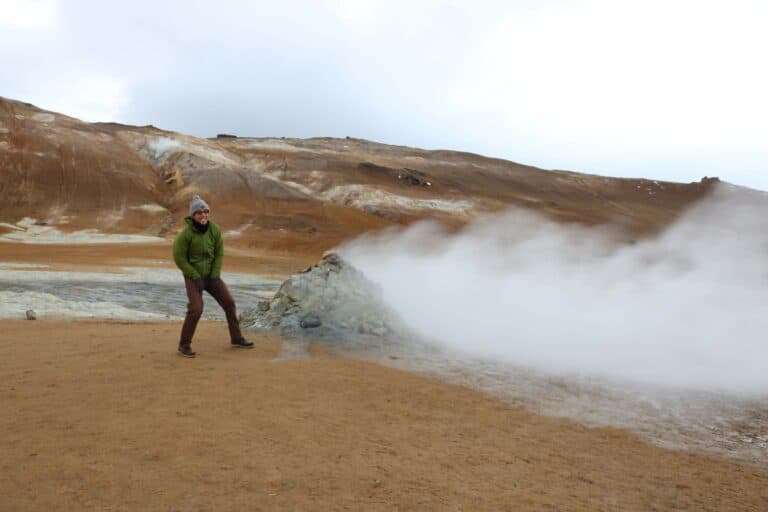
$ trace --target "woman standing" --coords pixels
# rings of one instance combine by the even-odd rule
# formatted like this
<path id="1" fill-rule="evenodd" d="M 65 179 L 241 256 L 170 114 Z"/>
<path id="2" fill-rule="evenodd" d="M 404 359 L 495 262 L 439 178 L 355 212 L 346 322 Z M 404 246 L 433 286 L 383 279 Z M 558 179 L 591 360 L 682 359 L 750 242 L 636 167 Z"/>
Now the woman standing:
<path id="1" fill-rule="evenodd" d="M 184 357 L 195 357 L 197 353 L 191 350 L 192 339 L 198 322 L 203 312 L 203 290 L 214 297 L 226 314 L 232 348 L 253 348 L 254 344 L 243 337 L 238 322 L 235 303 L 225 283 L 220 277 L 223 260 L 223 240 L 220 227 L 209 220 L 210 212 L 209 205 L 196 194 L 190 204 L 188 217 L 184 219 L 187 225 L 177 236 L 173 245 L 174 261 L 183 274 L 188 298 L 187 310 L 179 342 L 178 352 Z"/>

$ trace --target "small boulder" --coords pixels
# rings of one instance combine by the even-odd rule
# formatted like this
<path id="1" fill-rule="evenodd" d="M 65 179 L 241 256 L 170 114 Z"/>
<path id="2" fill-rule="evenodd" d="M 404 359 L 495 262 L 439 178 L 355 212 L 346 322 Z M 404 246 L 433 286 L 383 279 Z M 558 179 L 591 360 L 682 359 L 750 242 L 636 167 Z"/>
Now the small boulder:
<path id="1" fill-rule="evenodd" d="M 36 318 L 36 313 L 34 310 L 30 309 L 26 311 L 26 316 L 27 320 L 35 320 Z"/>
<path id="2" fill-rule="evenodd" d="M 303 328 L 313 328 L 320 327 L 322 324 L 321 319 L 313 315 L 309 315 L 305 317 L 300 321 L 300 326 Z"/>
<path id="3" fill-rule="evenodd" d="M 360 333 L 386 338 L 400 331 L 400 323 L 395 315 L 384 303 L 380 287 L 334 253 L 325 255 L 320 261 L 286 280 L 271 299 L 244 311 L 241 323 L 244 329 L 265 330 L 279 330 L 283 335 L 294 336 L 311 329 L 320 328 L 310 332 L 313 337 L 329 337 L 335 341 L 346 338 L 353 338 Z"/>

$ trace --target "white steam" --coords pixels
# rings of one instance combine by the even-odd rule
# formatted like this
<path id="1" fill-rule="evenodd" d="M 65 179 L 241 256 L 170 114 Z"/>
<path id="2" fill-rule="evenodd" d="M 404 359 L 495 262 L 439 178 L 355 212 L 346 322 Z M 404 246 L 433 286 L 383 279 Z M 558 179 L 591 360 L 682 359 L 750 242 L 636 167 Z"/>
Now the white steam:
<path id="1" fill-rule="evenodd" d="M 157 137 L 148 141 L 148 147 L 151 153 L 152 157 L 158 160 L 165 158 L 166 153 L 182 145 L 180 142 L 174 139 L 167 137 Z"/>
<path id="2" fill-rule="evenodd" d="M 558 224 L 526 211 L 513 211 L 480 219 L 457 234 L 448 234 L 433 223 L 419 224 L 404 231 L 360 238 L 338 249 L 341 255 L 382 286 L 386 302 L 419 334 L 447 348 L 461 351 L 471 356 L 511 362 L 561 374 L 607 377 L 699 389 L 756 392 L 768 391 L 768 201 L 765 194 L 722 187 L 710 198 L 694 207 L 658 237 L 629 244 L 617 242 L 610 230 Z"/>

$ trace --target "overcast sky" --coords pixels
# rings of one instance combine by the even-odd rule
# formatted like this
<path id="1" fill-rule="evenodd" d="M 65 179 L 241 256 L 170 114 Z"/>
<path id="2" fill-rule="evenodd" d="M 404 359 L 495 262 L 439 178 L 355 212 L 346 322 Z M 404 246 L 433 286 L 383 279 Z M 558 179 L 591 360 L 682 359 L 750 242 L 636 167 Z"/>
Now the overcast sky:
<path id="1" fill-rule="evenodd" d="M 205 137 L 223 132 L 246 136 L 351 136 L 409 146 L 465 150 L 547 168 L 620 176 L 636 176 L 687 182 L 708 175 L 768 191 L 768 29 L 768 1 L 646 0 L 465 1 L 333 0 L 264 2 L 252 1 L 105 1 L 0 0 L 0 94 L 87 120 L 145 124 Z"/>

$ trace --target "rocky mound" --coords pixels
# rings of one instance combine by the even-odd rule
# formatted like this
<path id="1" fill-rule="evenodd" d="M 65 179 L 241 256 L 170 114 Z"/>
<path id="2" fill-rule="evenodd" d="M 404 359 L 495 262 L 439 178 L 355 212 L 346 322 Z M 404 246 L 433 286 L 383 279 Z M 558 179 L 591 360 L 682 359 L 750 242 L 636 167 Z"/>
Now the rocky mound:
<path id="1" fill-rule="evenodd" d="M 240 316 L 241 325 L 246 329 L 257 330 L 274 330 L 286 335 L 310 334 L 316 337 L 332 336 L 341 339 L 362 335 L 385 336 L 399 332 L 401 328 L 395 314 L 384 305 L 380 287 L 366 278 L 361 272 L 335 254 L 327 254 L 319 262 L 292 276 L 284 282 L 271 300 L 258 303 L 257 307 L 242 312 Z"/>

